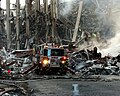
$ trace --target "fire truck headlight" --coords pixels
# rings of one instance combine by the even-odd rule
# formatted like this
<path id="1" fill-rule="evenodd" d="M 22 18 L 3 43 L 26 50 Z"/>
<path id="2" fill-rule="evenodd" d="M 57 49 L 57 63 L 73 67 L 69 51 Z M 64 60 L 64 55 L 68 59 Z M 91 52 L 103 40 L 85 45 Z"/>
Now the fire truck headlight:
<path id="1" fill-rule="evenodd" d="M 47 65 L 49 63 L 47 59 L 44 59 L 43 62 L 44 65 Z"/>
<path id="2" fill-rule="evenodd" d="M 66 61 L 61 61 L 62 64 L 65 64 Z"/>

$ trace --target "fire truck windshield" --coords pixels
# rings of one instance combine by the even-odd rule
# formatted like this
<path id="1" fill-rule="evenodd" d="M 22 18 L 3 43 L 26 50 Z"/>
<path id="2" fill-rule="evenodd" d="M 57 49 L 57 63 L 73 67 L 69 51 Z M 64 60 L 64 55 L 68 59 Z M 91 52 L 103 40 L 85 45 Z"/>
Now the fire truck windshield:
<path id="1" fill-rule="evenodd" d="M 49 53 L 51 57 L 52 56 L 64 56 L 64 49 L 50 49 L 51 51 L 50 52 L 52 53 Z M 48 49 L 44 49 L 44 56 L 48 56 Z"/>

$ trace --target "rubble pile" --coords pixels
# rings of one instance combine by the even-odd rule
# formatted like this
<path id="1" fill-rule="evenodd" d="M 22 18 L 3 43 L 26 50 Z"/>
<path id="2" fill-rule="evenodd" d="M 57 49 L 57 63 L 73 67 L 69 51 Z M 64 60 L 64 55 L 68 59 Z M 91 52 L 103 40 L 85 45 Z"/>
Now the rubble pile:
<path id="1" fill-rule="evenodd" d="M 7 81 L 0 81 L 0 96 L 30 96 L 34 94 L 31 89 L 29 89 L 27 85 L 28 85 L 27 82 L 23 82 L 19 81 L 20 82 L 15 81 L 11 81 L 9 80 Z"/>
<path id="2" fill-rule="evenodd" d="M 101 57 L 101 53 L 97 53 L 97 51 L 95 51 L 96 48 L 92 50 L 83 50 L 76 52 L 72 53 L 69 60 L 70 66 L 71 68 L 77 72 L 78 72 L 82 75 L 80 76 L 95 75 L 119 75 L 120 73 L 120 55 L 119 55 L 115 57 L 109 56 Z"/>
<path id="3" fill-rule="evenodd" d="M 31 59 L 31 57 L 32 51 L 30 50 L 17 50 L 9 52 L 6 51 L 4 47 L 1 51 L 0 49 L 0 77 L 3 78 L 5 77 L 6 79 L 6 77 L 19 78 L 23 76 L 25 71 L 27 70 L 32 66 L 33 66 Z"/>
<path id="4" fill-rule="evenodd" d="M 91 50 L 85 49 L 87 50 L 82 50 L 69 54 L 69 59 L 68 63 L 69 65 L 69 69 L 76 73 L 80 73 L 81 75 L 81 76 L 98 75 L 119 75 L 120 73 L 120 55 L 116 56 L 117 57 L 107 56 L 103 57 L 101 56 L 102 54 L 97 52 L 97 47 L 95 47 L 93 48 L 95 49 Z M 32 61 L 33 55 L 32 57 L 33 51 L 31 50 L 17 50 L 9 52 L 6 51 L 4 47 L 0 52 L 0 77 L 7 77 L 18 78 L 25 77 L 27 74 L 32 73 L 37 66 L 35 63 L 34 65 Z"/>

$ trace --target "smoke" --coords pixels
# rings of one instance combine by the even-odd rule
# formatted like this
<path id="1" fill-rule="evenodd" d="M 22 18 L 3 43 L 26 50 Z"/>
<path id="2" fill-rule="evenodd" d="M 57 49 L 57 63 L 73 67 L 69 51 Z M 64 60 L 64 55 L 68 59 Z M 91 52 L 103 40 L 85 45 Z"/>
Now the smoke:
<path id="1" fill-rule="evenodd" d="M 104 57 L 105 56 L 108 55 L 108 54 L 112 56 L 117 56 L 119 54 L 120 50 L 120 42 L 119 44 L 120 40 L 120 8 L 119 3 L 120 5 L 120 0 L 84 0 L 84 6 L 90 6 L 87 8 L 89 8 L 89 10 L 94 10 L 90 8 L 92 7 L 91 6 L 94 5 L 95 5 L 95 13 L 98 19 L 99 26 L 98 27 L 99 31 L 102 36 L 102 38 L 106 40 L 107 42 L 106 47 L 101 41 L 101 45 L 97 43 L 95 43 L 93 47 L 95 46 L 99 47 L 100 51 Z"/>
<path id="2" fill-rule="evenodd" d="M 77 1 L 79 0 L 60 0 L 60 3 L 63 5 L 61 11 L 60 9 L 60 14 L 64 16 L 68 15 L 68 13 L 69 15 L 72 10 L 74 4 L 74 7 L 76 2 Z"/>
<path id="3" fill-rule="evenodd" d="M 120 14 L 120 13 L 116 13 L 115 15 L 114 13 L 114 20 L 115 24 L 113 28 L 114 30 L 115 36 L 108 40 L 110 41 L 108 41 L 110 44 L 107 48 L 102 50 L 104 55 L 110 54 L 112 56 L 117 56 L 119 54 L 120 50 L 120 42 L 119 44 L 120 40 L 120 16 L 119 18 Z M 116 18 L 116 16 L 117 16 L 117 17 Z"/>
<path id="4" fill-rule="evenodd" d="M 110 25 L 110 26 L 109 30 L 106 35 L 107 37 L 111 37 L 107 39 L 107 40 L 109 44 L 110 45 L 106 48 L 101 50 L 101 52 L 102 52 L 104 56 L 110 54 L 112 56 L 117 56 L 119 54 L 120 50 L 120 42 L 119 44 L 120 38 L 120 8 L 119 3 L 120 5 L 120 0 L 109 0 L 109 2 L 107 3 L 107 7 L 106 14 L 107 12 L 106 19 L 104 22 L 105 23 L 108 25 Z M 104 14 L 100 14 L 101 16 Z"/>

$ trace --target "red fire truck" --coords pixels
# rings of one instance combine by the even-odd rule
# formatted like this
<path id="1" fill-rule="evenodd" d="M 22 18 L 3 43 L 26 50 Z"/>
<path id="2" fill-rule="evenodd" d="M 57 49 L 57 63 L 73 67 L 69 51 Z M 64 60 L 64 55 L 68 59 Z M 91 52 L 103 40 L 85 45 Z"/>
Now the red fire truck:
<path id="1" fill-rule="evenodd" d="M 48 74 L 52 72 L 52 73 L 65 74 L 66 74 L 66 70 L 67 72 L 66 68 L 68 64 L 68 59 L 66 51 L 62 46 L 58 46 L 52 43 L 48 43 L 50 44 L 46 44 L 42 46 L 39 46 L 39 48 L 35 48 L 35 52 L 37 56 L 36 57 L 35 63 L 36 61 L 39 65 L 37 69 L 37 73 L 41 73 L 46 74 L 46 73 Z"/>

